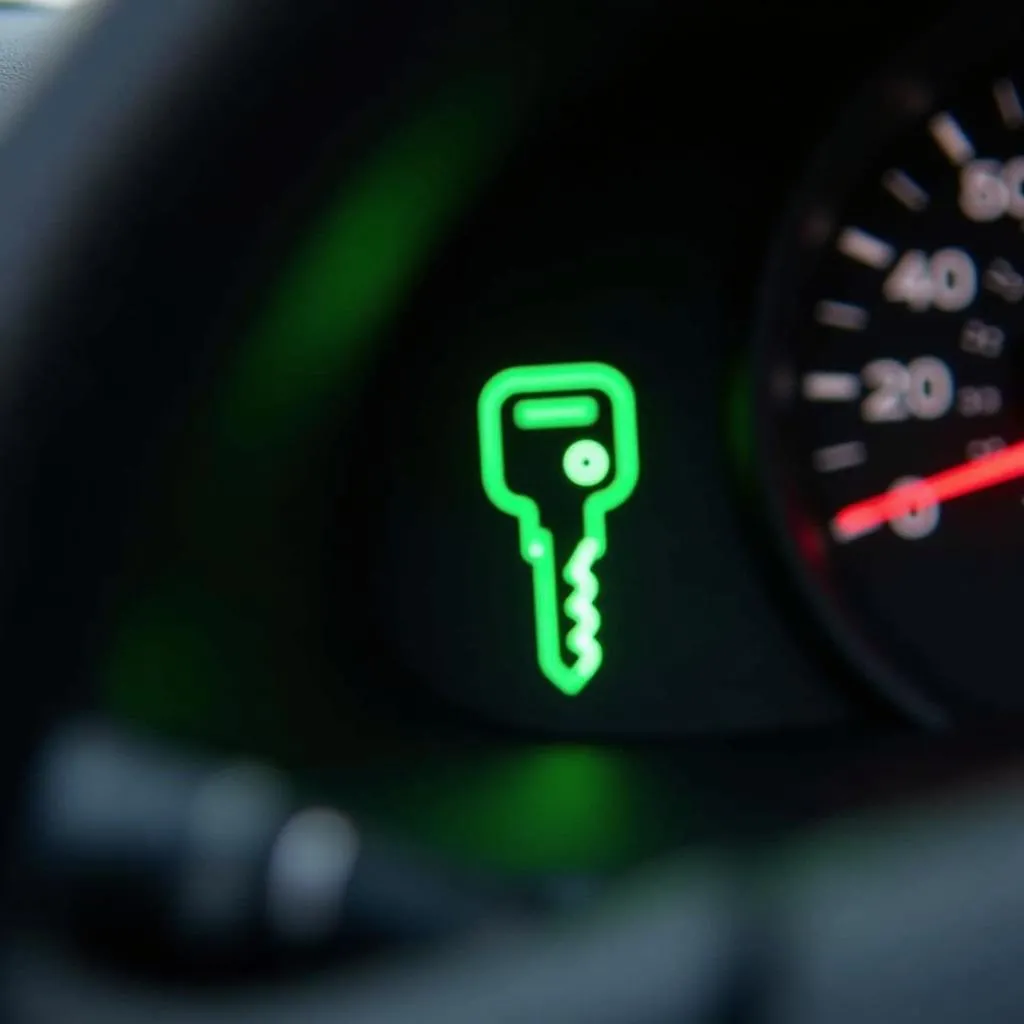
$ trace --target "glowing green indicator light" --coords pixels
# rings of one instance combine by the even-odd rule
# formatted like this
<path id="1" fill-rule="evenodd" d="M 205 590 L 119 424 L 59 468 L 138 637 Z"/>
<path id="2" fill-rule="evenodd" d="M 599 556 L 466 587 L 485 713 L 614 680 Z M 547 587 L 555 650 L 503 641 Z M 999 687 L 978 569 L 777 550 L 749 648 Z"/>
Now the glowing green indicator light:
<path id="1" fill-rule="evenodd" d="M 537 657 L 541 673 L 568 697 L 580 693 L 603 664 L 603 648 L 597 637 L 602 621 L 594 603 L 600 588 L 593 566 L 607 551 L 606 515 L 629 499 L 640 475 L 635 392 L 623 373 L 603 363 L 571 363 L 509 368 L 490 378 L 479 396 L 478 409 L 482 486 L 496 508 L 518 519 L 521 557 L 532 567 Z M 568 480 L 585 492 L 582 503 L 582 531 L 561 571 L 572 592 L 559 610 L 555 536 L 543 524 L 537 497 L 511 489 L 506 474 L 507 441 L 504 408 L 514 398 L 511 421 L 519 430 L 579 430 L 599 422 L 601 408 L 595 394 L 606 397 L 611 415 L 611 451 L 601 442 L 587 437 L 572 439 L 562 455 L 562 468 Z"/>

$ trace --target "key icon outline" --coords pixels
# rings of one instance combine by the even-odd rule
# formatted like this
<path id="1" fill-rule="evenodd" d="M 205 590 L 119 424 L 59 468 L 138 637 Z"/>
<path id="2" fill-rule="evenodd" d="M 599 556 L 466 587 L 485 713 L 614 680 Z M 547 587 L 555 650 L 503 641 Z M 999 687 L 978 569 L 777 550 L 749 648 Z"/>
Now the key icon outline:
<path id="1" fill-rule="evenodd" d="M 631 497 L 639 478 L 639 445 L 634 387 L 623 373 L 606 363 L 582 362 L 513 367 L 496 373 L 484 386 L 477 401 L 482 483 L 487 497 L 497 509 L 518 519 L 520 555 L 532 568 L 536 651 L 540 672 L 566 696 L 579 695 L 601 667 L 604 652 L 597 638 L 601 621 L 594 602 L 600 588 L 593 567 L 607 550 L 607 515 Z M 533 497 L 510 489 L 506 477 L 503 411 L 510 399 L 519 399 L 512 412 L 515 425 L 523 430 L 592 425 L 598 418 L 597 402 L 583 391 L 605 394 L 611 407 L 614 472 L 612 482 L 601 488 L 600 457 L 604 452 L 604 476 L 609 468 L 608 454 L 599 443 L 585 438 L 568 447 L 562 464 L 568 478 L 581 487 L 596 486 L 582 502 L 583 535 L 563 568 L 563 578 L 574 588 L 562 608 L 575 623 L 564 639 L 566 646 L 577 658 L 568 665 L 562 652 L 562 620 L 558 606 L 554 537 L 542 523 L 539 505 Z M 564 395 L 564 399 L 531 401 L 531 396 Z"/>

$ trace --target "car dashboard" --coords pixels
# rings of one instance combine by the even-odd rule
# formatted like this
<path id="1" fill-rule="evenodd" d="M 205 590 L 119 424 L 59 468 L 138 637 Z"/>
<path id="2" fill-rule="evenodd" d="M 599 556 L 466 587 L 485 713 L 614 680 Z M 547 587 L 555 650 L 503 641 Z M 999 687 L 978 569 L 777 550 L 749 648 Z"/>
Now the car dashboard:
<path id="1" fill-rule="evenodd" d="M 374 140 L 370 158 L 350 163 L 339 139 L 253 262 L 264 292 L 237 304 L 243 339 L 210 363 L 153 476 L 143 517 L 97 622 L 93 698 L 108 716 L 145 735 L 272 761 L 390 832 L 472 862 L 542 872 L 618 867 L 675 844 L 774 829 L 899 778 L 899 754 L 953 730 L 992 729 L 1024 711 L 1014 670 L 1015 590 L 1023 512 L 1019 338 L 1024 314 L 1024 71 L 1016 16 L 904 1 L 842 10 L 784 5 L 734 16 L 717 6 L 641 4 L 628 20 L 611 4 L 586 25 L 554 11 L 522 38 L 499 34 L 480 52 L 457 52 Z"/>

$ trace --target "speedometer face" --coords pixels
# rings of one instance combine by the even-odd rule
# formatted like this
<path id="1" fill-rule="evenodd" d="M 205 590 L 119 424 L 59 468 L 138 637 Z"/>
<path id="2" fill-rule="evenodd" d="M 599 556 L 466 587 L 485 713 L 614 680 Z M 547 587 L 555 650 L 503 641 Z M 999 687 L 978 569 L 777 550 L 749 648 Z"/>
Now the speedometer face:
<path id="1" fill-rule="evenodd" d="M 810 590 L 812 603 L 853 658 L 906 705 L 937 720 L 951 710 L 1024 709 L 1024 675 L 1020 662 L 1024 629 L 1024 63 L 986 61 L 952 89 L 946 81 L 906 75 L 877 91 L 877 119 L 860 116 L 860 134 L 824 154 L 803 194 L 770 280 L 759 379 L 768 479 L 787 543 Z"/>

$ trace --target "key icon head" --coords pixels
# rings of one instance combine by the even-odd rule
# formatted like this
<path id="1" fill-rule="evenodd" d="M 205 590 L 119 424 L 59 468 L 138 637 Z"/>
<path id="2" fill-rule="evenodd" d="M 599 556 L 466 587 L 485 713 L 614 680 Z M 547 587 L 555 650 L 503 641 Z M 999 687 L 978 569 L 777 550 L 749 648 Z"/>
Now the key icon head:
<path id="1" fill-rule="evenodd" d="M 543 674 L 566 695 L 578 694 L 599 669 L 604 655 L 597 636 L 601 620 L 594 603 L 599 587 L 593 564 L 605 554 L 607 544 L 606 515 L 630 497 L 640 476 L 635 394 L 629 380 L 608 364 L 589 362 L 516 367 L 499 372 L 483 388 L 477 405 L 482 484 L 489 499 L 499 510 L 518 519 L 520 556 L 532 567 L 538 661 Z M 561 579 L 573 589 L 559 609 L 559 561 L 555 556 L 556 538 L 542 519 L 539 497 L 528 481 L 512 482 L 509 470 L 510 432 L 541 432 L 565 436 L 559 467 L 568 486 L 577 488 L 582 506 L 575 537 L 557 539 L 571 554 L 562 565 Z M 584 433 L 600 420 L 603 409 L 610 418 L 610 445 Z"/>
<path id="2" fill-rule="evenodd" d="M 621 372 L 607 364 L 589 362 L 516 367 L 499 372 L 487 382 L 479 397 L 478 410 L 482 483 L 487 496 L 498 509 L 519 519 L 521 554 L 530 562 L 530 548 L 541 525 L 537 497 L 511 486 L 508 478 L 505 406 L 515 399 L 512 420 L 517 428 L 527 430 L 581 428 L 596 423 L 600 410 L 593 393 L 605 396 L 611 409 L 612 451 L 593 439 L 580 439 L 567 447 L 561 464 L 568 480 L 582 488 L 593 488 L 584 500 L 584 533 L 599 541 L 602 555 L 605 547 L 603 516 L 629 499 L 640 476 L 635 394 L 631 383 Z"/>

